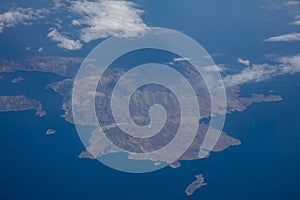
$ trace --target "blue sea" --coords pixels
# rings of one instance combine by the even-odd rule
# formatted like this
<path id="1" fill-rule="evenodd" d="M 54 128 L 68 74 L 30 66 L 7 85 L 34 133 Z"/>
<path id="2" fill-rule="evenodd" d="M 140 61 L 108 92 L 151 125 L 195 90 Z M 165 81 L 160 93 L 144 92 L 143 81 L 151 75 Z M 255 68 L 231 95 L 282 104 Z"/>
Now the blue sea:
<path id="1" fill-rule="evenodd" d="M 165 168 L 159 171 L 143 174 L 130 174 L 116 171 L 105 166 L 96 160 L 79 159 L 78 156 L 84 148 L 76 132 L 74 125 L 66 122 L 61 116 L 64 112 L 61 108 L 63 99 L 60 95 L 44 87 L 49 83 L 63 80 L 58 76 L 46 73 L 20 73 L 4 74 L 5 78 L 0 81 L 0 95 L 17 95 L 22 94 L 41 101 L 48 114 L 41 118 L 35 115 L 35 111 L 25 111 L 0 113 L 0 200 L 41 200 L 66 199 L 79 200 L 83 199 L 98 200 L 106 199 L 181 200 L 228 200 L 300 200 L 300 158 L 299 154 L 300 140 L 300 75 L 287 75 L 256 84 L 242 86 L 242 95 L 249 96 L 253 93 L 259 93 L 279 95 L 283 96 L 283 101 L 253 104 L 244 112 L 227 115 L 224 129 L 228 134 L 241 140 L 242 144 L 218 153 L 214 153 L 207 159 L 181 162 L 182 166 L 177 169 Z M 236 70 L 237 58 L 250 59 L 252 63 L 266 63 L 266 55 L 293 55 L 300 51 L 298 43 L 268 44 L 261 41 L 271 36 L 299 31 L 295 27 L 290 25 L 294 16 L 288 17 L 284 11 L 280 12 L 263 9 L 261 1 L 236 1 L 232 3 L 225 1 L 191 1 L 185 4 L 181 1 L 165 0 L 157 4 L 147 0 L 135 0 L 145 12 L 143 18 L 148 25 L 170 28 L 185 33 L 201 43 L 212 54 L 221 54 L 213 59 L 219 64 L 227 64 Z M 58 44 L 48 41 L 49 26 L 43 18 L 36 27 L 18 26 L 11 29 L 5 29 L 0 38 L 0 57 L 41 56 L 85 56 L 100 41 L 95 41 L 85 46 L 83 51 L 71 52 L 56 48 Z M 200 173 L 204 175 L 207 186 L 197 190 L 192 196 L 186 197 L 185 188 L 195 179 L 195 175 Z M 22 2 L 17 6 L 47 6 L 51 5 L 43 1 L 31 0 Z M 11 84 L 10 80 L 21 75 L 24 79 L 20 84 Z M 48 128 L 58 130 L 55 135 L 44 135 Z M 42 46 L 46 48 L 44 52 L 38 53 L 34 51 Z M 11 7 L 11 0 L 1 4 Z M 33 47 L 31 51 L 24 50 L 28 46 Z M 53 15 L 52 17 L 64 17 Z"/>
<path id="2" fill-rule="evenodd" d="M 4 74 L 5 78 L 0 80 L 1 86 L 0 95 L 12 95 L 23 94 L 41 101 L 48 114 L 42 118 L 35 116 L 35 111 L 28 111 L 0 113 L 1 126 L 0 151 L 1 158 L 0 173 L 0 199 L 46 199 L 158 199 L 199 199 L 210 200 L 219 199 L 254 200 L 277 199 L 300 200 L 300 176 L 299 172 L 300 164 L 299 150 L 300 142 L 300 115 L 298 107 L 300 100 L 299 87 L 300 75 L 286 76 L 254 86 L 246 86 L 242 88 L 250 93 L 260 90 L 264 92 L 272 89 L 274 93 L 282 95 L 284 99 L 282 102 L 262 103 L 251 105 L 245 112 L 228 115 L 224 129 L 230 135 L 241 139 L 242 145 L 228 149 L 222 152 L 212 154 L 208 159 L 182 162 L 182 167 L 176 169 L 166 168 L 162 170 L 145 174 L 129 174 L 116 171 L 105 166 L 95 160 L 79 159 L 78 155 L 84 149 L 73 125 L 66 122 L 60 117 L 63 113 L 61 107 L 62 97 L 51 90 L 45 90 L 46 84 L 53 81 L 60 81 L 61 77 L 45 73 L 19 73 L 15 74 Z M 184 192 L 187 185 L 195 179 L 195 174 L 203 173 L 208 185 L 195 192 L 193 196 L 187 197 Z M 25 79 L 20 84 L 12 84 L 8 82 L 17 76 L 21 76 Z M 45 135 L 45 131 L 49 128 L 57 130 L 55 135 Z"/>

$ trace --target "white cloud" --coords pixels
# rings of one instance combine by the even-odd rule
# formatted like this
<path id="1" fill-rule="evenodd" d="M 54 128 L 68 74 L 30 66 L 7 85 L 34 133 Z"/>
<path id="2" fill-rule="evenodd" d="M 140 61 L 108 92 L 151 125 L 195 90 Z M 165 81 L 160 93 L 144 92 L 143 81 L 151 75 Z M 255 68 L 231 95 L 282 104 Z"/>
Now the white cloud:
<path id="1" fill-rule="evenodd" d="M 300 19 L 298 20 L 297 20 L 291 24 L 295 25 L 300 26 Z"/>
<path id="2" fill-rule="evenodd" d="M 219 64 L 219 65 L 204 66 L 203 68 L 208 72 L 215 72 L 213 73 L 218 72 L 223 72 L 228 69 L 224 66 Z"/>
<path id="3" fill-rule="evenodd" d="M 60 18 L 56 17 L 51 21 L 46 23 L 52 24 L 53 29 L 48 33 L 48 37 L 53 41 L 58 42 L 58 47 L 70 50 L 82 49 L 82 41 L 88 43 L 93 40 L 110 37 L 110 36 L 123 37 L 127 38 L 140 36 L 147 32 L 150 28 L 144 23 L 141 17 L 143 12 L 134 2 L 123 0 L 93 0 L 95 1 L 87 0 L 52 0 L 53 5 L 52 8 L 46 9 L 20 8 L 11 9 L 4 13 L 0 14 L 0 33 L 3 32 L 4 28 L 13 27 L 19 24 L 31 24 L 35 20 L 42 18 L 50 12 L 53 13 L 65 13 L 68 17 L 65 19 L 70 21 L 64 21 Z M 61 34 L 57 30 L 65 31 L 63 25 L 68 24 L 75 29 L 73 39 Z"/>
<path id="4" fill-rule="evenodd" d="M 300 41 L 300 33 L 290 33 L 292 34 L 287 34 L 274 37 L 269 38 L 264 41 L 268 42 L 281 42 L 296 41 Z"/>
<path id="5" fill-rule="evenodd" d="M 247 83 L 252 82 L 259 82 L 268 79 L 268 78 L 273 76 L 276 72 L 277 71 L 275 67 L 267 64 L 263 64 L 261 65 L 253 65 L 242 70 L 239 74 L 229 75 L 224 78 L 224 82 L 227 87 L 231 87 Z"/>
<path id="6" fill-rule="evenodd" d="M 49 32 L 47 36 L 53 41 L 58 42 L 58 47 L 63 48 L 69 50 L 77 50 L 82 48 L 82 45 L 79 40 L 73 40 L 65 36 L 60 33 L 54 28 L 52 28 L 50 32 Z"/>
<path id="7" fill-rule="evenodd" d="M 42 47 L 41 47 L 36 51 L 41 52 L 45 49 Z"/>
<path id="8" fill-rule="evenodd" d="M 264 0 L 265 4 L 264 2 L 265 5 L 261 7 L 267 8 L 273 10 L 282 10 L 287 11 L 293 14 L 293 13 L 298 12 L 299 7 L 300 3 L 299 1 L 295 0 L 290 1 L 282 0 Z"/>
<path id="9" fill-rule="evenodd" d="M 290 1 L 286 2 L 286 5 L 292 6 L 295 5 L 299 5 L 300 3 L 299 1 Z"/>
<path id="10" fill-rule="evenodd" d="M 228 69 L 224 66 L 226 65 L 221 64 L 215 65 L 203 66 L 198 63 L 200 67 L 201 66 L 205 71 L 206 69 L 206 72 L 223 72 L 227 70 Z M 167 64 L 174 65 L 179 62 L 189 61 L 193 61 L 192 60 L 191 58 L 181 57 L 177 57 L 179 58 L 174 58 L 173 61 L 167 63 Z M 205 58 L 210 58 L 210 56 L 205 56 Z"/>
<path id="11" fill-rule="evenodd" d="M 52 0 L 52 1 L 54 8 L 55 9 L 59 9 L 65 6 L 66 6 L 65 3 L 62 2 L 62 0 Z"/>
<path id="12" fill-rule="evenodd" d="M 299 73 L 300 71 L 300 54 L 293 56 L 288 56 L 279 58 L 276 60 L 277 64 L 275 65 L 266 64 L 252 65 L 243 69 L 239 74 L 229 75 L 224 78 L 224 82 L 227 87 L 231 87 L 243 84 L 254 82 L 258 82 L 266 80 L 276 76 L 287 74 L 292 74 Z"/>
<path id="13" fill-rule="evenodd" d="M 174 57 L 173 62 L 180 62 L 185 61 L 189 61 L 192 59 L 188 58 L 178 57 L 179 58 L 175 58 Z"/>
<path id="14" fill-rule="evenodd" d="M 300 72 L 300 54 L 299 54 L 295 56 L 289 56 L 283 57 L 278 59 L 278 62 L 280 62 L 282 67 L 281 70 L 282 73 L 285 73 L 292 74 Z"/>
<path id="15" fill-rule="evenodd" d="M 250 61 L 248 60 L 244 60 L 240 58 L 237 59 L 238 63 L 248 66 L 250 65 Z"/>
<path id="16" fill-rule="evenodd" d="M 30 25 L 33 20 L 39 19 L 44 17 L 44 15 L 48 13 L 48 10 L 44 9 L 43 9 L 23 8 L 19 7 L 0 14 L 0 33 L 3 32 L 4 28 L 14 27 L 15 26 L 19 24 L 21 24 Z"/>
<path id="17" fill-rule="evenodd" d="M 142 10 L 138 9 L 136 5 L 133 2 L 121 0 L 98 0 L 94 2 L 85 0 L 79 1 L 71 1 L 70 11 L 74 14 L 81 17 L 72 21 L 72 25 L 76 26 L 81 27 L 80 34 L 80 39 L 85 42 L 89 42 L 101 38 L 105 38 L 110 36 L 123 37 L 136 37 L 145 33 L 149 29 L 147 25 L 145 24 L 141 18 Z"/>

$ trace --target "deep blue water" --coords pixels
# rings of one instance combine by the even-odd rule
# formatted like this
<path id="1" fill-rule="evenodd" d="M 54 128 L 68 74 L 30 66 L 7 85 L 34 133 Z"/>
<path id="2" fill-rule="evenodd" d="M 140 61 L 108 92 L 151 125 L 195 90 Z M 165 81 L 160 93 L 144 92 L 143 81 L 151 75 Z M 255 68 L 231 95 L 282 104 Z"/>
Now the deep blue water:
<path id="1" fill-rule="evenodd" d="M 235 113 L 228 116 L 224 129 L 231 135 L 241 139 L 243 144 L 219 153 L 214 153 L 209 159 L 182 162 L 182 168 L 176 169 L 166 168 L 160 171 L 144 174 L 129 174 L 115 171 L 94 160 L 79 159 L 78 155 L 84 148 L 77 135 L 74 126 L 66 122 L 59 116 L 64 112 L 60 109 L 62 98 L 57 94 L 44 88 L 47 82 L 60 80 L 60 78 L 49 74 L 37 73 L 19 73 L 25 80 L 16 86 L 6 82 L 16 76 L 11 74 L 5 74 L 6 79 L 0 80 L 1 85 L 18 88 L 26 94 L 41 101 L 49 115 L 41 118 L 35 116 L 35 111 L 0 113 L 1 126 L 0 143 L 0 154 L 1 158 L 0 173 L 0 199 L 122 199 L 235 199 L 239 200 L 256 199 L 277 199 L 300 200 L 300 176 L 298 170 L 300 166 L 299 148 L 300 144 L 299 127 L 300 115 L 298 102 L 300 101 L 299 86 L 299 76 L 287 76 L 279 78 L 275 81 L 266 82 L 265 85 L 272 85 L 275 94 L 281 94 L 285 101 L 279 102 L 255 104 L 242 113 Z M 186 197 L 184 191 L 186 186 L 194 179 L 194 174 L 203 173 L 208 185 L 195 192 L 194 196 Z M 57 134 L 48 136 L 43 133 L 49 128 L 57 129 Z M 35 83 L 35 92 L 31 92 L 27 89 L 33 79 Z M 1 96 L 13 90 L 5 91 L 1 90 Z M 14 95 L 18 92 L 17 88 L 14 93 L 9 95 Z M 37 75 L 42 78 L 34 79 Z M 256 89 L 248 87 L 249 90 Z"/>
<path id="2" fill-rule="evenodd" d="M 84 149 L 73 125 L 67 123 L 59 116 L 63 114 L 61 107 L 62 97 L 50 90 L 44 90 L 46 83 L 61 80 L 61 78 L 50 74 L 32 73 L 20 73 L 16 75 L 5 74 L 5 79 L 0 81 L 0 95 L 12 95 L 23 94 L 41 101 L 48 113 L 44 118 L 35 117 L 35 111 L 0 113 L 1 126 L 0 133 L 0 200 L 17 199 L 45 200 L 60 199 L 166 199 L 217 200 L 221 199 L 242 200 L 276 199 L 300 200 L 300 158 L 299 154 L 300 140 L 300 107 L 300 75 L 284 76 L 263 83 L 243 86 L 243 95 L 248 96 L 254 92 L 267 92 L 271 90 L 283 96 L 284 101 L 280 102 L 254 104 L 242 113 L 235 113 L 228 116 L 224 129 L 231 135 L 241 139 L 242 145 L 214 154 L 208 159 L 182 162 L 182 167 L 174 170 L 169 168 L 146 174 L 129 174 L 118 172 L 108 168 L 97 161 L 78 158 L 79 153 Z M 164 0 L 157 4 L 147 0 L 135 0 L 145 11 L 143 17 L 147 25 L 172 28 L 185 33 L 197 40 L 211 53 L 220 53 L 226 55 L 215 58 L 218 63 L 230 64 L 234 69 L 237 57 L 249 58 L 253 63 L 265 63 L 265 55 L 271 54 L 282 55 L 292 55 L 300 51 L 298 43 L 264 43 L 263 40 L 272 36 L 298 31 L 295 26 L 290 26 L 294 16 L 287 17 L 285 11 L 277 12 L 261 8 L 261 1 L 238 2 L 202 1 L 193 0 L 185 4 L 180 1 Z M 92 42 L 81 51 L 70 52 L 57 48 L 57 44 L 49 41 L 46 35 L 50 30 L 44 19 L 35 27 L 21 25 L 11 29 L 5 29 L 0 38 L 0 57 L 47 55 L 70 56 L 85 56 L 99 41 Z M 193 175 L 203 173 L 208 185 L 195 192 L 194 196 L 186 197 L 184 191 L 187 185 L 195 179 Z M 47 1 L 30 0 L 17 5 L 27 7 L 36 3 L 37 7 Z M 15 85 L 6 82 L 21 74 L 25 78 L 22 83 Z M 29 45 L 35 50 L 42 46 L 47 48 L 41 53 L 24 50 Z M 58 134 L 48 136 L 44 134 L 48 128 L 56 129 Z M 10 7 L 11 1 L 0 2 Z"/>
<path id="3" fill-rule="evenodd" d="M 6 78 L 1 81 L 2 88 L 1 95 L 9 95 L 26 94 L 30 97 L 40 100 L 45 106 L 48 115 L 41 118 L 35 116 L 35 111 L 29 111 L 0 113 L 1 126 L 0 143 L 0 154 L 2 160 L 0 170 L 0 199 L 104 199 L 114 199 L 127 198 L 135 199 L 140 198 L 151 199 L 184 197 L 184 189 L 187 183 L 195 178 L 186 176 L 184 171 L 179 177 L 179 173 L 171 169 L 165 169 L 154 173 L 137 175 L 118 172 L 107 167 L 94 160 L 79 159 L 78 155 L 84 148 L 75 130 L 74 126 L 66 122 L 60 116 L 63 112 L 61 108 L 62 97 L 50 90 L 43 90 L 47 82 L 56 81 L 60 79 L 56 76 L 40 73 L 19 73 L 15 75 L 9 74 L 4 74 Z M 14 85 L 6 82 L 20 75 L 24 78 L 24 82 Z M 56 129 L 58 134 L 47 136 L 44 134 L 48 128 Z M 30 87 L 33 91 L 34 84 L 34 92 L 30 92 Z M 175 194 L 173 191 L 179 191 Z"/>
<path id="4" fill-rule="evenodd" d="M 284 100 L 279 102 L 254 104 L 245 111 L 241 113 L 235 113 L 227 116 L 226 123 L 224 129 L 231 135 L 241 139 L 242 145 L 214 155 L 208 159 L 197 162 L 198 167 L 205 175 L 208 185 L 197 192 L 198 199 L 281 199 L 296 200 L 300 199 L 300 177 L 299 173 L 300 163 L 299 149 L 300 143 L 300 136 L 299 132 L 300 124 L 300 114 L 299 106 L 300 96 L 299 92 L 300 86 L 299 84 L 300 78 L 299 74 L 294 76 L 284 76 L 260 85 L 261 91 L 265 88 L 272 88 L 275 94 L 279 94 L 283 96 Z M 247 91 L 258 91 L 258 88 L 248 86 L 243 88 Z M 192 163 L 187 164 L 192 167 Z"/>

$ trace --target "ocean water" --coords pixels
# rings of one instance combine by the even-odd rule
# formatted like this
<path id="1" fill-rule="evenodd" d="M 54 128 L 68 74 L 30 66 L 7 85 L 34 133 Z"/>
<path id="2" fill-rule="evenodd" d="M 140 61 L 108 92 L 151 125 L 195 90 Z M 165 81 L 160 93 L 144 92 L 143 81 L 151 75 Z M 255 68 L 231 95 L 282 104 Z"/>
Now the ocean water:
<path id="1" fill-rule="evenodd" d="M 179 196 L 172 191 L 179 191 L 176 187 L 180 185 L 182 189 L 179 193 L 183 198 L 185 185 L 189 182 L 182 182 L 175 171 L 169 168 L 153 173 L 136 175 L 124 173 L 113 170 L 103 165 L 96 160 L 80 159 L 77 157 L 84 148 L 77 134 L 74 126 L 66 122 L 60 115 L 64 113 L 61 109 L 62 97 L 50 90 L 43 89 L 47 83 L 60 80 L 61 78 L 50 74 L 38 73 L 18 73 L 16 74 L 4 74 L 5 78 L 1 82 L 1 95 L 12 95 L 25 94 L 42 102 L 48 114 L 44 117 L 40 118 L 35 115 L 35 111 L 27 111 L 0 113 L 1 126 L 0 143 L 1 166 L 0 167 L 0 199 L 103 199 L 112 199 L 129 198 L 133 199 L 142 198 L 147 199 L 174 198 Z M 22 76 L 24 81 L 16 85 L 9 83 L 9 81 L 18 76 Z M 45 131 L 49 128 L 57 130 L 55 135 L 46 136 Z M 173 184 L 175 181 L 179 184 Z"/>
<path id="2" fill-rule="evenodd" d="M 300 200 L 300 158 L 299 154 L 300 140 L 300 110 L 299 75 L 280 77 L 264 83 L 250 86 L 243 86 L 243 95 L 249 96 L 253 92 L 267 92 L 271 90 L 283 96 L 284 100 L 280 102 L 253 104 L 245 112 L 228 115 L 224 129 L 229 134 L 242 140 L 242 145 L 214 154 L 208 159 L 192 161 L 184 161 L 179 169 L 166 168 L 162 170 L 146 174 L 127 174 L 113 170 L 94 160 L 79 159 L 78 155 L 84 149 L 73 125 L 66 122 L 60 116 L 64 113 L 61 109 L 62 97 L 50 90 L 44 90 L 45 85 L 49 82 L 62 80 L 61 78 L 50 74 L 34 73 L 21 73 L 17 75 L 5 74 L 5 79 L 0 80 L 0 95 L 14 95 L 23 94 L 41 101 L 48 113 L 44 118 L 35 117 L 35 111 L 0 113 L 1 126 L 0 133 L 0 200 L 17 199 L 45 200 L 62 199 L 164 199 L 217 200 L 221 199 L 240 200 L 260 200 L 271 199 Z M 259 8 L 262 1 L 247 1 L 235 2 L 233 7 L 229 2 L 199 1 L 192 1 L 188 4 L 184 4 L 180 1 L 166 0 L 157 4 L 147 0 L 135 1 L 145 10 L 144 20 L 151 25 L 172 28 L 186 33 L 198 41 L 211 53 L 221 53 L 227 56 L 218 58 L 220 63 L 234 64 L 238 56 L 253 60 L 254 63 L 265 63 L 259 60 L 269 54 L 293 54 L 299 50 L 299 43 L 277 44 L 268 44 L 268 49 L 262 41 L 270 36 L 290 32 L 297 32 L 296 27 L 290 25 L 292 18 L 283 17 L 282 13 L 274 15 L 274 11 Z M 0 38 L 1 46 L 0 51 L 1 57 L 44 55 L 73 56 L 85 56 L 99 41 L 93 42 L 85 47 L 85 51 L 69 52 L 57 48 L 57 44 L 48 41 L 49 26 L 44 24 L 44 19 L 35 30 L 34 34 L 40 37 L 32 37 L 33 32 L 26 26 L 19 26 L 12 29 L 5 29 Z M 187 198 L 184 191 L 189 183 L 194 180 L 194 175 L 203 173 L 208 185 L 195 192 L 193 196 Z M 25 78 L 20 84 L 14 85 L 7 82 L 20 74 Z M 40 1 L 30 0 L 17 5 L 19 6 L 30 7 Z M 44 134 L 48 128 L 56 129 L 58 134 L 48 136 Z M 39 53 L 33 52 L 42 46 L 47 47 L 45 52 Z M 32 51 L 24 52 L 27 46 L 32 46 Z M 11 1 L 4 2 L 10 7 Z"/>
<path id="3" fill-rule="evenodd" d="M 0 80 L 1 90 L 0 94 L 16 95 L 21 92 L 39 100 L 43 103 L 48 114 L 41 118 L 35 116 L 35 111 L 29 111 L 0 113 L 1 126 L 0 137 L 0 154 L 1 158 L 0 173 L 0 199 L 50 199 L 163 199 L 202 199 L 206 200 L 223 199 L 250 200 L 277 199 L 300 200 L 300 177 L 299 173 L 300 163 L 299 150 L 300 142 L 299 127 L 300 116 L 298 103 L 300 99 L 299 88 L 299 76 L 285 76 L 273 81 L 264 83 L 257 88 L 250 86 L 243 88 L 253 92 L 264 86 L 272 88 L 275 94 L 281 94 L 285 101 L 255 104 L 242 113 L 236 113 L 228 115 L 224 129 L 229 134 L 242 140 L 242 145 L 217 153 L 213 153 L 209 159 L 182 162 L 182 167 L 176 169 L 166 168 L 162 170 L 145 174 L 129 174 L 116 171 L 103 165 L 98 161 L 78 158 L 79 153 L 84 149 L 73 125 L 66 122 L 59 116 L 64 113 L 61 109 L 62 97 L 50 90 L 44 90 L 45 85 L 49 82 L 61 80 L 60 77 L 43 73 L 20 73 L 16 75 L 5 74 L 6 79 Z M 203 173 L 208 185 L 195 192 L 193 196 L 187 197 L 184 192 L 187 185 L 195 179 L 195 174 Z M 16 85 L 7 82 L 18 75 L 24 77 L 24 81 Z M 55 135 L 46 136 L 45 131 L 49 128 L 57 130 Z M 28 90 L 31 86 L 35 90 Z"/>
<path id="4" fill-rule="evenodd" d="M 281 102 L 275 102 L 254 104 L 242 113 L 235 113 L 227 116 L 224 130 L 229 134 L 241 140 L 243 144 L 213 155 L 208 159 L 196 163 L 198 164 L 188 163 L 191 168 L 197 166 L 204 175 L 208 184 L 207 186 L 200 189 L 192 199 L 241 199 L 245 200 L 249 199 L 281 199 L 296 200 L 300 199 L 300 177 L 299 173 L 300 163 L 299 149 L 300 143 L 300 112 L 299 108 L 300 96 L 299 92 L 300 86 L 300 76 L 296 75 L 292 76 L 288 75 L 269 81 L 252 86 L 244 86 L 244 95 L 255 92 L 273 90 L 275 94 L 281 94 L 284 100 Z"/>

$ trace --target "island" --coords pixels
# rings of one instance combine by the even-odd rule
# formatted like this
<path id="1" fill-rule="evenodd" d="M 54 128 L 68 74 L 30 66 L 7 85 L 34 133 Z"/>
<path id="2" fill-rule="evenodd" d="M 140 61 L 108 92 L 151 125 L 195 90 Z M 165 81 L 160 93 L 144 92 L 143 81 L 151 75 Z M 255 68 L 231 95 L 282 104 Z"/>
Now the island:
<path id="1" fill-rule="evenodd" d="M 41 117 L 45 115 L 46 115 L 46 111 L 43 110 L 43 108 L 42 104 L 38 101 L 27 97 L 23 95 L 18 95 L 20 96 L 0 96 L 0 112 L 16 111 L 35 110 L 36 110 L 36 115 L 40 116 Z"/>
<path id="2" fill-rule="evenodd" d="M 19 77 L 13 79 L 11 82 L 12 83 L 17 84 L 15 83 L 20 83 L 23 79 L 23 78 L 19 76 Z"/>
<path id="3" fill-rule="evenodd" d="M 181 165 L 182 164 L 178 161 L 174 161 L 176 162 L 171 163 L 169 166 L 174 169 L 179 168 Z"/>
<path id="4" fill-rule="evenodd" d="M 189 185 L 188 186 L 185 191 L 188 196 L 192 195 L 195 191 L 203 186 L 208 185 L 204 182 L 204 178 L 202 174 L 198 174 L 200 175 L 196 175 L 196 180 L 194 181 Z"/>
<path id="5" fill-rule="evenodd" d="M 96 110 L 98 116 L 98 120 L 102 122 L 102 127 L 107 134 L 114 135 L 113 139 L 115 144 L 119 144 L 130 148 L 134 151 L 148 151 L 157 148 L 156 144 L 161 144 L 152 140 L 145 141 L 144 145 L 132 145 L 138 143 L 134 138 L 130 140 L 131 144 L 124 142 L 124 138 L 121 137 L 122 134 L 114 123 L 113 116 L 105 114 L 110 113 L 110 107 L 105 103 L 109 102 L 109 98 L 110 92 L 117 79 L 127 71 L 123 68 L 110 69 L 104 76 L 105 80 L 100 91 L 97 91 L 96 99 L 100 103 L 97 103 Z M 139 125 L 149 121 L 149 117 L 142 112 L 151 106 L 155 102 L 169 102 L 164 104 L 170 107 L 169 111 L 169 115 L 175 123 L 178 114 L 176 111 L 176 104 L 169 91 L 162 88 L 152 88 L 155 86 L 147 86 L 139 89 L 133 96 L 132 108 L 132 117 L 136 120 Z M 240 97 L 241 90 L 239 86 L 227 88 L 227 106 L 228 104 L 227 114 L 237 112 L 241 112 L 254 103 L 267 102 L 274 102 L 283 100 L 280 96 L 272 95 L 254 94 L 250 97 Z M 73 123 L 71 98 L 74 79 L 67 78 L 59 82 L 48 84 L 47 88 L 51 88 L 56 92 L 63 96 L 63 100 L 62 107 L 65 111 L 64 117 L 66 121 Z M 100 138 L 96 131 L 91 131 L 90 146 L 80 154 L 80 158 L 85 158 L 94 159 L 105 154 L 115 153 L 119 151 L 105 142 L 104 138 Z M 199 125 L 199 131 L 194 141 L 189 149 L 181 156 L 177 162 L 173 163 L 169 163 L 170 167 L 175 168 L 180 167 L 180 160 L 193 160 L 200 159 L 199 154 L 200 148 L 209 125 L 204 123 Z M 213 147 L 212 152 L 220 152 L 232 146 L 240 145 L 241 141 L 232 137 L 224 132 L 223 132 L 214 148 Z M 89 115 L 84 115 L 79 125 L 88 126 L 93 126 L 95 122 Z M 164 132 L 166 136 L 163 140 L 167 140 L 172 137 L 172 133 L 176 133 L 176 126 L 170 126 Z M 82 92 L 88 96 L 93 93 L 90 89 L 88 80 L 81 80 L 80 83 L 87 88 Z M 210 114 L 209 106 L 204 106 L 202 110 L 204 117 L 208 117 Z M 128 159 L 141 160 L 145 159 L 136 154 L 129 154 Z M 210 100 L 202 96 L 202 90 L 199 89 L 199 97 L 205 105 Z M 158 158 L 149 158 L 146 159 L 156 162 L 165 161 Z M 189 71 L 188 75 L 193 77 L 193 72 Z M 84 104 L 79 103 L 84 111 Z M 215 113 L 218 114 L 225 114 L 227 113 Z"/>
<path id="6" fill-rule="evenodd" d="M 110 96 L 113 87 L 122 75 L 126 73 L 128 69 L 120 67 L 109 69 L 103 75 L 103 79 L 101 87 L 96 91 L 96 112 L 98 119 L 97 123 L 86 111 L 79 123 L 78 125 L 93 127 L 100 122 L 102 128 L 106 134 L 112 136 L 110 139 L 113 143 L 128 148 L 134 152 L 148 152 L 161 147 L 160 145 L 167 143 L 176 134 L 179 112 L 177 111 L 178 105 L 173 95 L 167 90 L 163 88 L 152 86 L 141 87 L 133 94 L 131 103 L 132 117 L 135 122 L 140 125 L 147 125 L 149 118 L 147 112 L 154 103 L 160 103 L 166 107 L 169 118 L 169 126 L 164 129 L 163 137 L 145 140 L 143 144 L 139 144 L 139 139 L 125 137 L 120 131 L 115 123 L 109 106 Z M 64 97 L 60 105 L 65 112 L 63 116 L 67 122 L 74 124 L 72 113 L 72 106 L 80 106 L 84 112 L 86 105 L 90 102 L 71 102 L 74 79 L 81 64 L 84 59 L 79 57 L 26 57 L 28 58 L 10 59 L 0 59 L 0 73 L 29 72 L 42 72 L 55 74 L 63 78 L 58 82 L 49 83 L 46 89 L 50 89 Z M 224 115 L 236 112 L 242 112 L 254 103 L 271 102 L 277 102 L 282 100 L 282 97 L 277 95 L 259 94 L 254 93 L 245 97 L 239 85 L 235 86 L 226 87 L 226 93 L 227 99 L 221 99 L 216 104 L 224 105 L 224 101 L 227 100 L 227 110 L 225 114 L 222 110 L 211 113 L 210 106 L 210 100 L 207 96 L 207 89 L 202 79 L 194 78 L 198 76 L 191 67 L 177 67 L 186 71 L 180 71 L 187 79 L 194 81 L 197 86 L 195 92 L 202 105 L 201 109 L 201 116 L 204 122 L 199 124 L 199 128 L 196 136 L 192 144 L 178 160 L 172 163 L 168 163 L 170 167 L 177 168 L 181 166 L 181 161 L 204 159 L 199 154 L 208 126 L 207 121 L 211 115 Z M 47 113 L 42 109 L 42 104 L 38 101 L 27 97 L 23 95 L 17 96 L 0 96 L 0 112 L 28 110 L 36 110 L 37 115 L 42 116 Z M 108 143 L 105 137 L 98 136 L 96 128 L 91 131 L 88 139 L 89 143 L 79 156 L 79 158 L 94 159 L 103 155 L 116 153 L 121 151 Z M 233 146 L 237 146 L 241 144 L 241 140 L 231 137 L 229 133 L 223 132 L 211 152 L 219 152 Z M 196 178 L 186 189 L 186 195 L 192 195 L 199 188 L 205 185 L 203 176 L 200 173 Z M 155 164 L 166 161 L 162 157 L 139 157 L 139 154 L 134 154 L 128 153 L 128 159 L 139 160 L 151 160 Z M 89 80 L 96 78 L 92 76 L 78 81 L 85 89 L 82 93 L 87 97 L 94 93 L 90 88 Z M 49 129 L 45 132 L 48 135 L 56 133 L 54 129 Z M 19 77 L 12 81 L 14 84 L 20 82 L 23 78 Z M 0 79 L 4 77 L 0 75 Z"/>
<path id="7" fill-rule="evenodd" d="M 45 134 L 48 135 L 52 135 L 56 133 L 56 130 L 52 129 L 48 129 Z"/>

